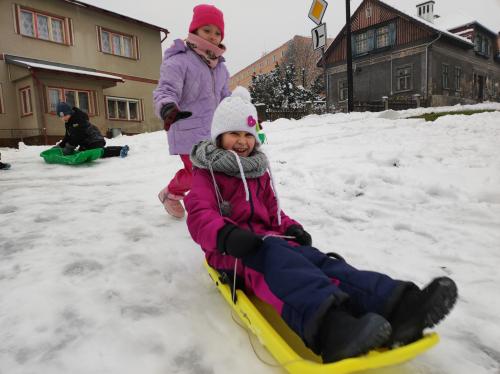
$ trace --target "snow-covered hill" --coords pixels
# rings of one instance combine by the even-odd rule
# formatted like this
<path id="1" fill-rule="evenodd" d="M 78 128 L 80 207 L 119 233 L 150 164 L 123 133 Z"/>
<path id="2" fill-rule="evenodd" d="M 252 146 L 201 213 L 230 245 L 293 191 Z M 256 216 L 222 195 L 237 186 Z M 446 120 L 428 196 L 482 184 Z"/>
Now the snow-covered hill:
<path id="1" fill-rule="evenodd" d="M 38 155 L 45 147 L 21 146 L 19 150 L 1 148 L 2 160 L 12 164 L 12 170 L 0 171 L 0 374 L 59 374 L 284 373 L 283 369 L 264 364 L 254 353 L 246 332 L 233 321 L 231 313 L 204 271 L 202 252 L 190 237 L 184 221 L 176 221 L 167 216 L 156 196 L 180 165 L 179 159 L 168 155 L 164 132 L 159 132 L 129 137 L 119 137 L 108 143 L 130 145 L 129 157 L 99 160 L 91 164 L 74 167 L 45 164 Z M 440 345 L 408 364 L 378 373 L 469 374 L 500 373 L 500 305 L 498 275 L 500 264 L 500 112 L 447 116 L 432 122 L 404 118 L 427 110 L 420 109 L 402 112 L 362 113 L 310 116 L 299 121 L 281 120 L 264 124 L 269 142 L 264 149 L 269 155 L 284 211 L 301 222 L 313 237 L 314 244 L 322 250 L 339 252 L 357 267 L 385 272 L 396 278 L 412 280 L 423 287 L 432 277 L 448 275 L 458 282 L 460 297 L 454 312 L 436 329 L 442 337 Z M 254 338 L 253 344 L 259 355 L 270 361 Z M 484 104 L 473 108 L 500 108 L 499 104 Z"/>

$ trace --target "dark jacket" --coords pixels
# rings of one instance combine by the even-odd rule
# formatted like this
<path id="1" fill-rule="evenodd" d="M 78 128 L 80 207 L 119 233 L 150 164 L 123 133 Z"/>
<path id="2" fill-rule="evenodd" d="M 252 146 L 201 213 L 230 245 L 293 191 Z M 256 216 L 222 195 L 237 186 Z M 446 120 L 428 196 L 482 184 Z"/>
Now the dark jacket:
<path id="1" fill-rule="evenodd" d="M 69 119 L 65 124 L 66 132 L 64 137 L 59 144 L 60 147 L 64 147 L 67 143 L 74 147 L 80 147 L 79 150 L 91 149 L 96 148 L 101 148 L 105 146 L 105 142 L 104 138 L 97 127 L 89 122 L 89 118 L 87 114 L 76 107 L 73 107 L 73 113 Z"/>

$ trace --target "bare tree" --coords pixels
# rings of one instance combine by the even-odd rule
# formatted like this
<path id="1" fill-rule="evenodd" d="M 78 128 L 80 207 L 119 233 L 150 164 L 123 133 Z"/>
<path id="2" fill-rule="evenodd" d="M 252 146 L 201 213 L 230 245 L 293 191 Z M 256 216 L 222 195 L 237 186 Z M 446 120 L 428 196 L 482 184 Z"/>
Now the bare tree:
<path id="1" fill-rule="evenodd" d="M 290 42 L 289 46 L 285 54 L 282 66 L 295 65 L 296 73 L 296 84 L 304 87 L 305 88 L 310 88 L 318 76 L 322 73 L 322 69 L 315 65 L 321 56 L 321 50 L 313 51 L 311 38 L 299 36 L 295 36 Z"/>

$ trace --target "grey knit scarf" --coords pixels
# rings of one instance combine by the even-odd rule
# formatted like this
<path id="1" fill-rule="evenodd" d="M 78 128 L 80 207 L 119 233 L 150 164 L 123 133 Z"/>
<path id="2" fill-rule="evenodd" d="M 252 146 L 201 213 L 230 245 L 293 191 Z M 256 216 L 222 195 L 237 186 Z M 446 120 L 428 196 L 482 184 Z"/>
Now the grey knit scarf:
<path id="1" fill-rule="evenodd" d="M 193 165 L 199 168 L 206 169 L 224 173 L 242 179 L 238 162 L 237 155 L 231 152 L 218 147 L 211 141 L 206 140 L 195 145 L 192 150 L 190 156 Z M 256 178 L 261 176 L 265 173 L 269 166 L 268 160 L 265 154 L 259 150 L 255 149 L 253 153 L 248 157 L 239 157 L 243 170 L 245 178 Z"/>

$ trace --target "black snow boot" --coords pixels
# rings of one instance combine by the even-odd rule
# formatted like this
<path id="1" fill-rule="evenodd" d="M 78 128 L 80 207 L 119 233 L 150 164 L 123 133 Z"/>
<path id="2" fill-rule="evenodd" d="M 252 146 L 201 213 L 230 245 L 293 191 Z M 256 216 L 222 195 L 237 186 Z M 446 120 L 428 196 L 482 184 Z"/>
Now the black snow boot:
<path id="1" fill-rule="evenodd" d="M 344 310 L 332 308 L 326 315 L 324 320 L 320 328 L 319 336 L 321 348 L 321 356 L 324 363 L 329 363 L 364 354 L 375 348 L 379 347 L 385 344 L 391 335 L 391 327 L 389 322 L 380 315 L 373 313 L 368 313 L 358 319 L 354 317 Z"/>
<path id="2" fill-rule="evenodd" d="M 392 327 L 392 334 L 389 340 L 389 345 L 396 346 L 406 345 L 419 339 L 423 336 L 423 329 L 432 327 L 437 324 L 450 312 L 454 305 L 458 296 L 457 287 L 454 281 L 447 277 L 440 277 L 434 279 L 431 283 L 422 290 L 417 287 L 407 289 L 403 294 L 399 302 L 388 319 Z"/>
<path id="3" fill-rule="evenodd" d="M 0 162 L 0 170 L 6 170 L 10 169 L 11 165 L 7 163 Z"/>

